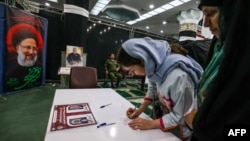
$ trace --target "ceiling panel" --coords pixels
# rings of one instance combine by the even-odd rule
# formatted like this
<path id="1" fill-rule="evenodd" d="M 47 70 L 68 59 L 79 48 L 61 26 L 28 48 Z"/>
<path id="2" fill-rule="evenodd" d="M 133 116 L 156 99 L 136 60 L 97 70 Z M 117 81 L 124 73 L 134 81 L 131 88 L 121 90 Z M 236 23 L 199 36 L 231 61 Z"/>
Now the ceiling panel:
<path id="1" fill-rule="evenodd" d="M 193 9 L 197 10 L 197 4 L 199 0 L 192 0 L 182 5 L 181 5 L 150 18 L 141 21 L 137 23 L 132 25 L 128 25 L 124 22 L 120 22 L 108 19 L 104 19 L 106 20 L 110 20 L 112 22 L 117 22 L 125 25 L 129 27 L 132 27 L 138 29 L 144 30 L 150 33 L 158 34 L 162 34 L 163 36 L 167 36 L 174 37 L 178 36 L 179 30 L 179 23 L 177 19 L 177 15 L 183 10 Z M 163 5 L 172 1 L 173 0 L 110 0 L 112 1 L 108 4 L 111 5 L 123 5 L 136 9 L 141 15 L 146 13 L 150 11 L 149 4 L 154 4 L 155 8 L 159 7 Z M 62 10 L 63 8 L 63 4 L 66 0 L 58 0 L 58 3 L 49 2 L 52 8 L 53 7 Z M 93 8 L 97 0 L 89 0 L 89 12 Z M 46 0 L 29 0 L 39 3 L 43 5 L 45 4 Z M 167 21 L 167 25 L 163 25 L 162 22 L 163 20 Z M 100 14 L 97 16 L 90 15 L 90 17 L 101 18 L 98 16 L 102 14 Z M 160 33 L 161 30 L 165 31 L 163 32 L 165 33 Z M 146 29 L 146 26 L 149 26 L 149 29 Z"/>

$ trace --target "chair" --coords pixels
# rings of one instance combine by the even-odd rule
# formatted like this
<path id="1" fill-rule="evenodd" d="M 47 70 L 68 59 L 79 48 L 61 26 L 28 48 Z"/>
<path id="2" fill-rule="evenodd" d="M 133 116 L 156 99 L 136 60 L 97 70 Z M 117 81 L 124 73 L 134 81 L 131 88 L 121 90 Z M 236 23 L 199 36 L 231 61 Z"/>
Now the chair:
<path id="1" fill-rule="evenodd" d="M 69 83 L 69 87 L 70 89 L 85 88 L 98 88 L 97 79 L 97 72 L 96 68 L 92 67 L 76 66 L 77 67 L 72 67 L 70 73 Z"/>

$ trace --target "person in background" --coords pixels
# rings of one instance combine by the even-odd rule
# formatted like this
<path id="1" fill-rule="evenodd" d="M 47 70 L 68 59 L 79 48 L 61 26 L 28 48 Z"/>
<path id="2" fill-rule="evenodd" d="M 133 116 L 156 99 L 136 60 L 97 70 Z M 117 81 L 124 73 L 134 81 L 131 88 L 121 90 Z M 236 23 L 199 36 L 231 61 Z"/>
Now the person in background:
<path id="1" fill-rule="evenodd" d="M 69 53 L 67 57 L 67 62 L 71 65 L 76 65 L 80 63 L 81 61 L 81 56 L 78 52 L 77 54 L 77 48 L 73 48 L 73 52 Z"/>
<path id="2" fill-rule="evenodd" d="M 250 21 L 249 16 L 241 16 L 244 15 L 249 15 L 250 11 L 249 7 L 250 1 L 248 0 L 241 0 L 237 1 L 233 0 L 218 0 L 213 2 L 218 2 L 214 6 L 219 6 L 220 18 L 223 24 L 219 24 L 220 30 L 220 39 L 224 40 L 224 44 L 223 48 L 224 54 L 217 71 L 217 75 L 207 92 L 206 96 L 203 101 L 193 121 L 193 132 L 192 141 L 214 141 L 229 140 L 233 137 L 228 137 L 229 129 L 239 129 L 249 127 L 250 123 L 249 118 L 250 108 L 250 101 L 249 90 L 250 68 L 247 60 L 250 60 L 250 35 Z M 234 136 L 233 140 L 249 140 L 242 136 L 241 138 Z M 202 0 L 201 4 L 212 2 L 211 0 Z"/>
<path id="3" fill-rule="evenodd" d="M 198 90 L 198 94 L 199 104 L 200 106 L 202 104 L 206 96 L 208 90 L 213 83 L 215 78 L 216 78 L 223 56 L 223 41 L 220 37 L 219 20 L 219 9 L 217 0 L 212 0 L 208 1 L 204 0 L 201 0 L 201 1 L 198 7 L 203 11 L 204 17 L 204 27 L 209 27 L 210 30 L 214 36 L 209 52 L 207 61 L 208 65 L 206 67 L 202 76 L 202 78 L 199 84 Z"/>
<path id="4" fill-rule="evenodd" d="M 115 57 L 114 53 L 111 53 L 109 56 L 109 57 L 105 62 L 104 66 L 106 75 L 106 77 L 110 78 L 111 82 L 111 86 L 112 88 L 119 87 L 119 84 L 123 76 L 119 71 L 120 71 L 120 66 L 115 59 Z M 116 78 L 117 80 L 116 86 L 114 86 L 114 82 Z"/>
<path id="5" fill-rule="evenodd" d="M 219 68 L 223 57 L 224 52 L 223 49 L 223 41 L 220 37 L 220 30 L 219 25 L 220 23 L 219 18 L 220 14 L 217 0 L 211 0 L 207 1 L 205 0 L 201 0 L 199 5 L 198 8 L 203 11 L 204 17 L 204 26 L 209 28 L 212 33 L 214 36 L 208 52 L 207 63 L 198 86 L 197 92 L 198 102 L 198 108 L 202 104 L 206 96 L 208 91 L 211 87 L 218 73 Z M 190 128 L 193 128 L 193 118 L 194 118 L 197 111 L 193 111 L 191 118 L 187 123 Z"/>
<path id="6" fill-rule="evenodd" d="M 8 91 L 13 90 L 17 90 L 30 87 L 38 86 L 41 84 L 42 66 L 38 59 L 39 48 L 38 47 L 38 41 L 36 36 L 35 33 L 27 28 L 22 28 L 13 33 L 12 40 L 12 46 L 15 47 L 17 54 L 13 58 L 11 57 L 8 58 L 8 62 L 6 68 L 6 85 L 5 90 Z"/>
<path id="7" fill-rule="evenodd" d="M 132 76 L 147 76 L 149 80 L 153 85 L 149 89 L 145 97 L 143 102 L 138 109 L 133 108 L 129 108 L 126 113 L 128 118 L 133 119 L 129 124 L 131 128 L 136 130 L 138 129 L 142 130 L 160 128 L 165 131 L 168 131 L 176 127 L 180 126 L 180 138 L 183 140 L 189 140 L 190 138 L 191 132 L 185 124 L 185 119 L 189 116 L 189 112 L 196 108 L 197 101 L 194 98 L 194 92 L 203 71 L 201 66 L 186 54 L 189 53 L 181 46 L 177 43 L 169 45 L 165 40 L 155 40 L 148 37 L 144 38 L 138 38 L 130 39 L 122 44 L 122 47 L 118 50 L 117 61 L 121 66 L 121 70 Z M 156 92 L 158 97 L 164 108 L 166 113 L 160 118 L 152 120 L 140 118 L 139 116 L 151 103 Z"/>

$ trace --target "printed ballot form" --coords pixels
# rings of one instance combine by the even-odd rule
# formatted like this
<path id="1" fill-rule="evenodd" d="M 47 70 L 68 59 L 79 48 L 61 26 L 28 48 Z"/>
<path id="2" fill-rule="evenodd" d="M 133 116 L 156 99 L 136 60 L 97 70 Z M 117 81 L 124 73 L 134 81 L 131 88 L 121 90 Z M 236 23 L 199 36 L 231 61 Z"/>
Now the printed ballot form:
<path id="1" fill-rule="evenodd" d="M 61 130 L 66 129 L 79 127 L 96 124 L 97 123 L 91 110 L 88 103 L 79 103 L 75 104 L 57 105 L 54 106 L 54 110 L 53 115 L 51 126 L 51 131 Z"/>

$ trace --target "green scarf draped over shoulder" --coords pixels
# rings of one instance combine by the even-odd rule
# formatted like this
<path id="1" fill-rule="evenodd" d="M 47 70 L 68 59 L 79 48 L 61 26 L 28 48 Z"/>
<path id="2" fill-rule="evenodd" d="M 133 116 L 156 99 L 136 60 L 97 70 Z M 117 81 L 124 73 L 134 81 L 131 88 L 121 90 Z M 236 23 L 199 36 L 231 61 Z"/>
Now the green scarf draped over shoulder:
<path id="1" fill-rule="evenodd" d="M 222 61 L 223 55 L 224 53 L 223 46 L 220 40 L 217 40 L 214 46 L 213 54 L 211 59 L 209 63 L 203 73 L 201 77 L 200 84 L 199 82 L 198 89 L 198 103 L 200 106 L 203 102 L 206 96 L 208 91 L 211 87 L 213 83 L 213 82 L 217 75 L 219 70 L 220 65 Z"/>

